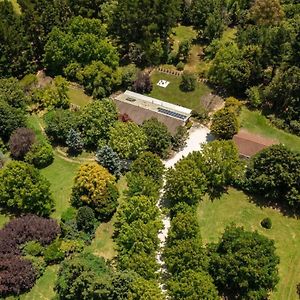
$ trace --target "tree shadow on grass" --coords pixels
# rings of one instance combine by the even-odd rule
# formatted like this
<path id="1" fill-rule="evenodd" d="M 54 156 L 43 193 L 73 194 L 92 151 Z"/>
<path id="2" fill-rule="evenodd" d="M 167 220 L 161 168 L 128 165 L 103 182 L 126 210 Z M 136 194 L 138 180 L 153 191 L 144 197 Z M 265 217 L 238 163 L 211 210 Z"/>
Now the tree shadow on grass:
<path id="1" fill-rule="evenodd" d="M 276 202 L 273 201 L 265 198 L 263 196 L 251 194 L 248 192 L 243 191 L 248 197 L 250 202 L 261 208 L 271 208 L 279 212 L 285 216 L 292 218 L 300 219 L 300 212 L 293 208 L 287 205 Z"/>

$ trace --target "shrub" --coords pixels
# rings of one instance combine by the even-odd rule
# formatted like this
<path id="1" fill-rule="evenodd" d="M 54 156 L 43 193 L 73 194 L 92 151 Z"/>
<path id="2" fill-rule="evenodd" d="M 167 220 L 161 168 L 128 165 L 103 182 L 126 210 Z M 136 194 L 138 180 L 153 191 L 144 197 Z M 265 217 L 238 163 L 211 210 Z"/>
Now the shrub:
<path id="1" fill-rule="evenodd" d="M 80 240 L 62 240 L 60 246 L 60 250 L 66 255 L 64 256 L 69 256 L 70 254 L 77 253 L 81 252 L 83 250 L 85 245 L 84 241 Z"/>
<path id="2" fill-rule="evenodd" d="M 132 88 L 135 92 L 143 94 L 146 93 L 150 93 L 152 89 L 152 84 L 151 79 L 148 73 L 140 72 L 139 72 L 135 81 Z"/>
<path id="3" fill-rule="evenodd" d="M 19 246 L 27 242 L 31 241 L 35 241 L 39 242 L 43 246 L 48 244 L 52 242 L 57 236 L 60 232 L 60 229 L 56 221 L 56 220 L 39 217 L 35 215 L 25 215 L 25 216 L 11 220 L 10 222 L 6 224 L 2 230 L 0 230 L 0 255 L 11 254 L 20 254 Z"/>
<path id="4" fill-rule="evenodd" d="M 25 255 L 25 259 L 29 260 L 32 264 L 34 269 L 35 269 L 37 279 L 42 276 L 46 268 L 46 264 L 44 259 L 42 258 L 44 257 L 39 257 L 27 255 L 26 257 Z"/>
<path id="5" fill-rule="evenodd" d="M 189 40 L 184 40 L 179 43 L 178 55 L 177 57 L 179 61 L 187 61 L 191 47 L 191 41 Z"/>
<path id="6" fill-rule="evenodd" d="M 187 72 L 183 72 L 182 76 L 181 77 L 180 89 L 185 92 L 190 92 L 195 90 L 196 86 L 196 76 L 194 74 Z"/>
<path id="7" fill-rule="evenodd" d="M 17 128 L 12 134 L 9 140 L 9 146 L 10 152 L 13 158 L 18 159 L 23 159 L 26 154 L 30 149 L 35 140 L 35 134 L 32 129 L 26 128 Z"/>
<path id="8" fill-rule="evenodd" d="M 75 178 L 75 182 L 72 191 L 71 200 L 72 204 L 78 207 L 87 205 L 94 209 L 98 217 L 103 220 L 108 218 L 112 216 L 116 209 L 117 205 L 118 192 L 115 184 L 115 180 L 114 176 L 109 173 L 108 170 L 96 163 L 89 163 L 81 165 Z"/>
<path id="9" fill-rule="evenodd" d="M 54 155 L 53 150 L 51 145 L 46 142 L 37 142 L 32 145 L 29 151 L 26 155 L 25 157 L 25 161 L 29 163 L 34 165 L 35 167 L 40 169 L 44 168 L 48 166 L 52 163 L 54 159 Z"/>
<path id="10" fill-rule="evenodd" d="M 0 171 L 0 202 L 1 206 L 6 208 L 15 212 L 17 211 L 25 213 L 34 213 L 40 215 L 49 215 L 54 206 L 54 201 L 51 195 L 50 188 L 50 184 L 39 172 L 39 171 L 32 166 L 24 162 L 12 161 L 5 168 Z"/>
<path id="11" fill-rule="evenodd" d="M 90 232 L 94 230 L 95 225 L 96 221 L 94 212 L 90 207 L 86 206 L 83 206 L 78 209 L 76 217 L 77 228 L 86 232 Z"/>
<path id="12" fill-rule="evenodd" d="M 113 174 L 117 176 L 119 176 L 121 172 L 121 161 L 118 154 L 114 152 L 112 148 L 106 145 L 97 150 L 96 155 L 96 161 L 105 168 L 107 168 L 111 174 Z"/>
<path id="13" fill-rule="evenodd" d="M 77 213 L 77 209 L 71 206 L 71 207 L 68 208 L 64 211 L 63 212 L 61 216 L 61 220 L 62 222 L 66 222 L 70 221 L 75 220 Z"/>
<path id="14" fill-rule="evenodd" d="M 0 256 L 0 294 L 1 298 L 13 294 L 18 295 L 32 288 L 35 282 L 37 275 L 37 273 L 32 264 L 29 260 L 21 258 L 20 256 L 9 255 L 5 256 Z"/>
<path id="15" fill-rule="evenodd" d="M 239 115 L 241 111 L 242 107 L 242 103 L 237 99 L 233 97 L 229 97 L 225 99 L 225 108 L 237 115 Z"/>
<path id="16" fill-rule="evenodd" d="M 183 70 L 185 65 L 184 64 L 181 60 L 180 62 L 178 62 L 177 66 L 176 64 L 176 69 L 180 71 L 182 71 Z"/>
<path id="17" fill-rule="evenodd" d="M 22 248 L 22 253 L 25 255 L 34 256 L 38 256 L 42 255 L 44 248 L 39 242 L 35 241 L 29 241 L 25 243 Z"/>
<path id="18" fill-rule="evenodd" d="M 251 107 L 256 108 L 261 107 L 262 104 L 264 99 L 263 98 L 263 93 L 260 87 L 256 86 L 254 86 L 246 90 L 246 94 L 248 97 L 249 103 Z"/>
<path id="19" fill-rule="evenodd" d="M 61 242 L 60 240 L 56 240 L 44 249 L 44 258 L 46 263 L 49 264 L 57 263 L 63 260 L 65 255 L 63 251 L 62 251 L 60 247 L 61 246 Z"/>
<path id="20" fill-rule="evenodd" d="M 219 138 L 222 139 L 226 139 L 224 140 L 231 139 L 238 132 L 239 126 L 235 113 L 232 112 L 225 108 L 218 111 L 213 115 L 211 128 L 211 132 Z"/>
<path id="21" fill-rule="evenodd" d="M 263 228 L 270 229 L 271 229 L 272 225 L 272 222 L 270 218 L 265 218 L 261 221 L 261 225 Z"/>
<path id="22" fill-rule="evenodd" d="M 69 149 L 68 150 L 70 154 L 77 154 L 81 153 L 84 145 L 80 133 L 75 130 L 72 128 L 71 128 L 67 135 L 66 144 L 67 145 Z"/>
<path id="23" fill-rule="evenodd" d="M 300 283 L 298 283 L 296 287 L 297 291 L 297 293 L 300 299 Z"/>

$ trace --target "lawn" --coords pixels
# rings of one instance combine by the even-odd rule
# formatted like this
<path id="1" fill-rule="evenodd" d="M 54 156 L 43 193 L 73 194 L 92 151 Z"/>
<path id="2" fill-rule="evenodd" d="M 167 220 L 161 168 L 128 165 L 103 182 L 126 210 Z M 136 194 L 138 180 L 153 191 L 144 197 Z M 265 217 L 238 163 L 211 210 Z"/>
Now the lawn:
<path id="1" fill-rule="evenodd" d="M 251 111 L 244 107 L 239 118 L 240 119 L 241 127 L 246 129 L 251 132 L 263 135 L 267 137 L 275 139 L 279 142 L 285 145 L 291 149 L 295 151 L 300 151 L 300 138 L 295 135 L 290 134 L 282 130 L 276 128 L 271 124 L 267 118 L 257 111 Z"/>
<path id="2" fill-rule="evenodd" d="M 85 94 L 84 89 L 76 85 L 70 84 L 69 87 L 68 95 L 70 99 L 70 102 L 79 106 L 82 107 L 86 106 L 87 104 L 91 102 L 91 97 Z"/>
<path id="3" fill-rule="evenodd" d="M 70 206 L 69 201 L 74 178 L 77 170 L 79 168 L 79 164 L 70 162 L 63 159 L 57 155 L 55 155 L 54 161 L 51 165 L 46 168 L 41 170 L 42 175 L 46 177 L 51 184 L 51 191 L 55 201 L 55 210 L 51 217 L 55 218 L 60 219 L 62 212 Z"/>
<path id="4" fill-rule="evenodd" d="M 195 91 L 189 92 L 184 92 L 180 90 L 179 86 L 181 81 L 180 77 L 172 75 L 160 73 L 155 70 L 151 76 L 151 78 L 153 85 L 153 89 L 149 95 L 149 96 L 165 101 L 176 104 L 195 110 L 200 110 L 202 106 L 201 103 L 201 97 L 208 94 L 211 91 L 209 87 L 203 83 L 197 82 Z M 165 88 L 157 86 L 157 82 L 161 79 L 166 80 L 171 83 Z"/>
<path id="5" fill-rule="evenodd" d="M 174 44 L 173 48 L 176 53 L 178 50 L 179 43 L 186 40 L 190 40 L 192 41 L 197 37 L 197 33 L 193 28 L 192 26 L 184 26 L 180 25 L 172 29 L 173 34 L 172 34 L 171 38 L 174 40 Z"/>
<path id="6" fill-rule="evenodd" d="M 248 230 L 257 230 L 269 238 L 274 240 L 277 249 L 277 253 L 280 257 L 279 273 L 280 277 L 280 281 L 275 292 L 271 296 L 272 300 L 297 300 L 296 288 L 296 284 L 300 282 L 300 251 L 300 222 L 296 219 L 284 216 L 278 211 L 271 208 L 262 208 L 250 202 L 248 198 L 243 192 L 230 188 L 228 194 L 223 195 L 220 200 L 211 201 L 207 198 L 199 204 L 198 210 L 198 214 L 202 237 L 204 243 L 212 242 L 216 242 L 221 235 L 225 227 L 231 223 L 244 226 Z M 270 217 L 274 226 L 269 230 L 263 229 L 260 225 L 261 220 L 266 217 Z"/>

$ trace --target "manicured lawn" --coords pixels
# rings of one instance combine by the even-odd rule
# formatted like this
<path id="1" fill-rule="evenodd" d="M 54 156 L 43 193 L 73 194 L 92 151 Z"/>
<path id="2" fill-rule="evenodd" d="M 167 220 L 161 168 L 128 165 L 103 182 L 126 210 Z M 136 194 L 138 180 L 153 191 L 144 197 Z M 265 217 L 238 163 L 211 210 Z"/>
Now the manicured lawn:
<path id="1" fill-rule="evenodd" d="M 89 103 L 90 101 L 91 103 L 91 97 L 85 94 L 83 89 L 77 86 L 73 85 L 69 85 L 69 88 L 68 95 L 70 99 L 71 103 L 75 104 L 81 107 L 83 107 Z"/>
<path id="2" fill-rule="evenodd" d="M 24 300 L 39 300 L 52 299 L 54 298 L 56 294 L 54 290 L 55 281 L 57 277 L 57 274 L 59 267 L 58 265 L 53 265 L 47 267 L 42 277 L 39 278 L 34 286 L 28 293 L 22 295 L 17 299 Z"/>
<path id="3" fill-rule="evenodd" d="M 184 26 L 180 25 L 172 29 L 174 34 L 171 36 L 174 40 L 174 51 L 176 51 L 177 53 L 178 49 L 179 43 L 185 40 L 193 40 L 197 37 L 197 33 L 193 28 L 192 26 Z"/>
<path id="4" fill-rule="evenodd" d="M 153 85 L 153 89 L 150 94 L 150 96 L 161 100 L 176 104 L 192 109 L 197 110 L 201 110 L 201 97 L 207 94 L 211 91 L 205 84 L 197 82 L 195 91 L 189 92 L 182 92 L 179 87 L 181 81 L 181 77 L 176 76 L 167 74 L 160 73 L 155 70 L 151 76 L 151 78 Z M 166 80 L 171 83 L 165 88 L 157 86 L 157 82 L 161 79 Z"/>
<path id="5" fill-rule="evenodd" d="M 280 277 L 280 281 L 275 292 L 271 296 L 271 300 L 283 300 L 281 299 L 291 300 L 298 299 L 296 293 L 296 284 L 300 282 L 300 224 L 299 220 L 284 216 L 278 211 L 271 208 L 261 208 L 250 202 L 248 198 L 243 192 L 230 188 L 228 194 L 223 195 L 219 200 L 212 201 L 207 198 L 199 204 L 198 214 L 202 237 L 204 243 L 213 242 L 217 242 L 225 227 L 231 223 L 244 226 L 248 230 L 257 230 L 269 238 L 274 240 L 277 249 L 277 253 L 280 257 L 279 273 Z M 261 220 L 266 217 L 270 217 L 274 226 L 269 230 L 263 229 L 260 224 Z"/>
<path id="6" fill-rule="evenodd" d="M 43 124 L 43 122 L 42 118 L 41 118 L 35 114 L 34 114 L 27 116 L 27 126 L 32 129 L 35 133 L 36 137 L 38 141 L 45 141 L 46 139 L 46 137 L 42 131 L 41 124 Z"/>
<path id="7" fill-rule="evenodd" d="M 70 206 L 69 201 L 74 178 L 77 170 L 79 168 L 79 164 L 70 162 L 63 159 L 56 155 L 54 161 L 51 165 L 46 168 L 41 170 L 42 175 L 43 175 L 48 179 L 51 184 L 51 191 L 53 195 L 55 202 L 55 211 L 52 215 L 53 218 L 59 219 L 63 211 Z"/>
<path id="8" fill-rule="evenodd" d="M 257 111 L 251 111 L 244 107 L 240 116 L 240 120 L 241 126 L 251 132 L 263 135 L 267 137 L 275 139 L 279 142 L 285 145 L 291 149 L 296 151 L 300 151 L 300 138 L 295 135 L 290 134 L 282 130 L 276 128 L 269 122 L 267 118 Z"/>

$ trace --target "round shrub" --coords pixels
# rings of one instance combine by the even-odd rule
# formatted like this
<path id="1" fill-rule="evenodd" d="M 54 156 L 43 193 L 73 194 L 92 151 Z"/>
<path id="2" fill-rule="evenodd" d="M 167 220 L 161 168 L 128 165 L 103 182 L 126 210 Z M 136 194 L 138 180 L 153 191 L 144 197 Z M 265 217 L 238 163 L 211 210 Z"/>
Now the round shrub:
<path id="1" fill-rule="evenodd" d="M 27 255 L 27 256 L 24 257 L 31 262 L 36 272 L 37 279 L 42 276 L 45 270 L 46 266 L 46 264 L 43 258 L 44 257 L 39 257 Z"/>
<path id="2" fill-rule="evenodd" d="M 61 241 L 59 240 L 55 240 L 55 241 L 45 248 L 44 254 L 44 258 L 46 263 L 49 264 L 57 263 L 63 260 L 65 255 L 63 251 L 60 249 L 61 243 Z"/>
<path id="3" fill-rule="evenodd" d="M 22 127 L 15 130 L 12 134 L 9 140 L 9 147 L 12 157 L 16 159 L 23 159 L 26 154 L 30 149 L 35 140 L 35 134 L 32 129 Z"/>
<path id="4" fill-rule="evenodd" d="M 25 157 L 25 161 L 29 163 L 34 165 L 35 167 L 40 169 L 48 166 L 53 163 L 54 157 L 53 150 L 51 145 L 45 142 L 39 142 L 32 145 L 29 152 L 27 153 Z"/>
<path id="5" fill-rule="evenodd" d="M 77 226 L 79 230 L 82 230 L 86 232 L 90 232 L 94 229 L 96 220 L 95 217 L 94 210 L 87 206 L 83 206 L 78 209 L 76 219 Z"/>
<path id="6" fill-rule="evenodd" d="M 261 225 L 262 227 L 267 229 L 271 229 L 272 225 L 272 223 L 271 219 L 267 217 L 268 218 L 264 218 L 261 222 Z"/>

